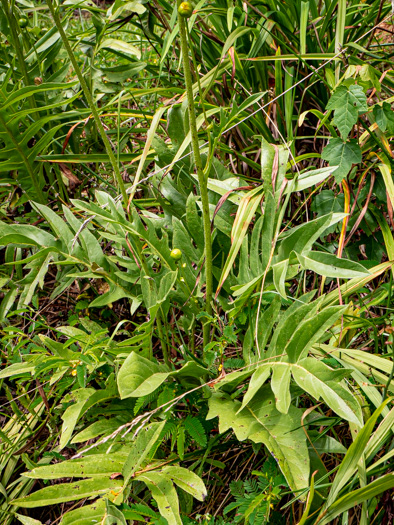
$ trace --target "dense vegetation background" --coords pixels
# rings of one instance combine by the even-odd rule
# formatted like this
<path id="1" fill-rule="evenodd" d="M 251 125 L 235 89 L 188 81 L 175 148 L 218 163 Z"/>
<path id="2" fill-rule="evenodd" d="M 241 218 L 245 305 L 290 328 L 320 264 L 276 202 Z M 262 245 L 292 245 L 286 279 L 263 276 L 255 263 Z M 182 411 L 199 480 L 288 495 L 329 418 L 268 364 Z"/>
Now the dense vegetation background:
<path id="1" fill-rule="evenodd" d="M 0 0 L 0 325 L 1 339 L 0 524 L 126 524 L 145 522 L 157 525 L 392 524 L 394 519 L 393 297 L 394 115 L 394 27 L 389 0 L 205 0 L 195 3 L 160 0 L 104 1 L 76 0 Z"/>

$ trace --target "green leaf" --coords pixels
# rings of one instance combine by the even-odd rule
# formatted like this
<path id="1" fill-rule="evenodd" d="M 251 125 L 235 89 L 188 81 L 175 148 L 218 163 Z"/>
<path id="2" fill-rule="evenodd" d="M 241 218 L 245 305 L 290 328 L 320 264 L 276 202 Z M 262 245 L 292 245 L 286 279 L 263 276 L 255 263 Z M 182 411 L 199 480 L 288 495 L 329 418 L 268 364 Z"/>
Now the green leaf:
<path id="1" fill-rule="evenodd" d="M 342 489 L 350 479 L 356 470 L 360 459 L 364 452 L 369 439 L 378 418 L 389 400 L 388 398 L 371 416 L 359 432 L 357 436 L 349 448 L 347 453 L 343 459 L 337 472 L 328 497 L 325 506 L 326 508 L 331 506 L 336 500 L 338 495 Z"/>
<path id="2" fill-rule="evenodd" d="M 356 139 L 351 139 L 345 142 L 338 138 L 331 138 L 327 146 L 323 150 L 321 155 L 322 159 L 326 160 L 332 166 L 338 166 L 334 173 L 335 180 L 339 183 L 347 176 L 353 164 L 359 164 L 362 160 L 362 155 L 360 147 Z"/>
<path id="3" fill-rule="evenodd" d="M 318 401 L 322 398 L 329 407 L 340 416 L 358 426 L 362 425 L 361 411 L 358 402 L 346 387 L 339 382 L 350 374 L 350 370 L 343 369 L 333 370 L 324 364 L 313 358 L 306 358 L 295 363 L 290 363 L 285 360 L 265 363 L 255 371 L 251 379 L 249 387 L 244 397 L 241 408 L 242 409 L 252 400 L 269 376 L 271 368 L 273 372 L 271 387 L 275 396 L 277 409 L 282 413 L 287 413 L 289 408 L 291 399 L 290 392 L 290 380 L 291 374 L 299 387 L 310 394 Z"/>
<path id="4" fill-rule="evenodd" d="M 263 443 L 275 458 L 290 487 L 293 491 L 304 489 L 309 485 L 309 455 L 307 450 L 306 437 L 301 425 L 302 411 L 291 405 L 287 414 L 282 414 L 276 409 L 274 396 L 268 384 L 260 390 L 247 407 L 239 411 L 242 404 L 238 401 L 233 401 L 228 395 L 220 393 L 214 393 L 209 400 L 209 411 L 207 419 L 219 417 L 219 431 L 222 433 L 232 428 L 240 441 L 250 439 L 256 443 Z"/>
<path id="5" fill-rule="evenodd" d="M 35 369 L 35 366 L 34 366 L 29 363 L 15 363 L 11 365 L 0 371 L 0 379 L 2 379 L 28 373 L 32 373 Z"/>
<path id="6" fill-rule="evenodd" d="M 130 477 L 137 471 L 149 455 L 152 450 L 155 446 L 165 425 L 166 421 L 165 420 L 160 423 L 154 423 L 142 428 L 139 432 L 134 442 L 131 450 L 126 460 L 122 469 L 122 473 L 125 479 L 125 485 L 129 481 Z"/>
<path id="7" fill-rule="evenodd" d="M 269 364 L 264 364 L 259 367 L 253 374 L 250 381 L 247 392 L 244 396 L 240 410 L 242 410 L 251 400 L 257 393 L 263 385 L 270 375 L 271 371 L 271 364 L 267 363 Z"/>
<path id="8" fill-rule="evenodd" d="M 141 397 L 149 394 L 158 388 L 167 378 L 170 374 L 164 367 L 145 358 L 133 351 L 126 359 L 121 368 L 118 374 L 117 381 L 121 399 L 132 397 Z"/>
<path id="9" fill-rule="evenodd" d="M 160 514 L 166 519 L 169 525 L 182 525 L 182 521 L 179 512 L 179 502 L 177 494 L 173 484 L 166 476 L 159 472 L 150 471 L 136 477 L 139 481 L 143 481 L 150 490 L 158 506 Z"/>
<path id="10" fill-rule="evenodd" d="M 105 514 L 106 504 L 104 499 L 99 499 L 91 505 L 84 505 L 83 507 L 72 510 L 64 514 L 60 523 L 60 525 L 88 525 L 99 524 Z"/>
<path id="11" fill-rule="evenodd" d="M 146 396 L 158 388 L 168 377 L 189 378 L 194 378 L 199 379 L 209 372 L 208 370 L 192 361 L 187 362 L 183 367 L 178 370 L 170 372 L 164 365 L 160 365 L 149 360 L 143 357 L 136 352 L 132 352 L 126 359 L 121 368 L 118 374 L 117 382 L 121 398 Z"/>
<path id="12" fill-rule="evenodd" d="M 85 505 L 79 509 L 71 510 L 63 514 L 62 520 L 59 525 L 92 525 L 96 523 L 100 523 L 105 513 L 105 506 L 106 508 L 105 500 L 100 498 L 91 505 Z"/>
<path id="13" fill-rule="evenodd" d="M 121 40 L 110 38 L 106 38 L 100 45 L 100 49 L 105 49 L 113 53 L 118 53 L 121 55 L 132 56 L 136 56 L 139 60 L 141 57 L 141 53 L 139 49 L 127 42 Z"/>
<path id="14" fill-rule="evenodd" d="M 143 14 L 147 9 L 141 4 L 144 3 L 140 0 L 125 1 L 123 0 L 116 0 L 113 5 L 109 8 L 107 12 L 107 16 L 109 20 L 115 20 L 121 16 L 124 11 L 129 12 L 134 12 L 139 14 Z"/>
<path id="15" fill-rule="evenodd" d="M 72 435 L 73 431 L 82 412 L 86 402 L 96 391 L 92 387 L 87 389 L 80 389 L 72 393 L 77 398 L 77 402 L 70 406 L 65 411 L 62 416 L 63 423 L 62 428 L 62 432 L 59 445 L 60 450 L 66 446 Z"/>
<path id="16" fill-rule="evenodd" d="M 326 230 L 341 220 L 347 215 L 343 214 L 338 214 L 330 213 L 328 214 L 293 228 L 280 237 L 280 245 L 278 250 L 278 254 L 275 258 L 274 263 L 288 259 L 291 255 L 292 251 L 302 254 L 311 250 L 313 245 L 318 238 L 323 235 Z"/>
<path id="17" fill-rule="evenodd" d="M 390 492 L 394 485 L 394 473 L 390 473 L 373 481 L 369 484 L 363 487 L 351 492 L 340 498 L 331 505 L 328 510 L 321 514 L 316 523 L 319 525 L 325 525 L 332 522 L 338 516 L 343 514 L 348 510 L 365 501 L 371 500 L 378 495 L 386 491 Z"/>
<path id="18" fill-rule="evenodd" d="M 187 492 L 200 501 L 204 501 L 207 495 L 207 491 L 203 481 L 198 475 L 188 469 L 177 466 L 169 466 L 162 469 L 162 473 L 174 483 L 186 492 Z"/>
<path id="19" fill-rule="evenodd" d="M 249 226 L 262 199 L 263 195 L 261 187 L 256 187 L 245 195 L 241 201 L 233 225 L 231 233 L 231 248 L 223 267 L 216 293 L 216 297 L 218 295 L 224 283 L 228 276 L 247 233 Z"/>
<path id="20" fill-rule="evenodd" d="M 276 407 L 282 414 L 287 414 L 290 406 L 291 400 L 290 388 L 291 370 L 291 366 L 279 366 L 283 363 L 278 364 L 276 363 L 272 368 L 273 372 L 271 380 L 271 387 L 274 394 L 275 395 Z"/>
<path id="21" fill-rule="evenodd" d="M 79 459 L 73 459 L 50 465 L 38 467 L 29 472 L 22 474 L 26 477 L 34 479 L 55 479 L 71 477 L 89 477 L 89 478 L 110 476 L 115 473 L 121 472 L 125 461 L 127 457 L 127 452 L 113 452 L 110 454 L 96 454 Z"/>
<path id="22" fill-rule="evenodd" d="M 342 378 L 348 375 L 350 371 L 345 369 L 333 370 L 321 362 L 313 358 L 308 357 L 299 361 L 291 366 L 291 372 L 295 381 L 300 387 L 311 395 L 318 401 L 321 397 L 329 407 L 338 415 L 348 421 L 353 423 L 357 426 L 362 426 L 362 417 L 360 407 L 357 400 L 346 387 L 338 383 Z M 280 367 L 283 364 L 278 362 L 276 366 Z"/>
<path id="23" fill-rule="evenodd" d="M 348 307 L 338 306 L 331 307 L 327 307 L 316 315 L 305 320 L 297 327 L 293 327 L 293 331 L 284 349 L 288 356 L 290 362 L 296 362 L 305 355 L 312 345 L 319 341 L 323 336 L 327 338 L 326 330 L 332 327 L 332 326 L 346 310 Z"/>
<path id="24" fill-rule="evenodd" d="M 107 494 L 111 491 L 119 491 L 123 485 L 123 481 L 105 478 L 98 478 L 94 479 L 83 480 L 72 483 L 58 484 L 43 488 L 25 497 L 19 498 L 10 502 L 15 505 L 26 508 L 32 508 L 78 500 L 95 496 L 102 496 Z"/>
<path id="25" fill-rule="evenodd" d="M 30 517 L 18 514 L 16 514 L 16 516 L 22 525 L 43 525 L 41 521 L 31 518 Z"/>
<path id="26" fill-rule="evenodd" d="M 299 261 L 303 269 L 311 270 L 320 275 L 333 278 L 339 278 L 348 279 L 367 276 L 369 272 L 365 267 L 355 261 L 339 258 L 331 253 L 312 251 L 305 254 L 296 254 Z"/>
<path id="27" fill-rule="evenodd" d="M 285 259 L 277 263 L 272 266 L 273 274 L 273 279 L 274 285 L 276 289 L 285 300 L 287 297 L 286 291 L 285 284 L 286 277 L 289 266 L 289 259 Z"/>
<path id="28" fill-rule="evenodd" d="M 333 123 L 336 125 L 340 132 L 342 139 L 346 140 L 353 126 L 357 122 L 358 116 L 360 112 L 366 112 L 368 109 L 366 96 L 361 86 L 356 84 L 348 86 L 342 85 L 338 87 L 328 102 L 326 109 L 330 110 L 334 109 L 334 119 Z"/>
<path id="29" fill-rule="evenodd" d="M 202 447 L 205 447 L 207 444 L 207 438 L 205 430 L 201 422 L 195 417 L 188 415 L 184 422 L 184 426 L 189 435 L 196 441 L 196 443 Z"/>

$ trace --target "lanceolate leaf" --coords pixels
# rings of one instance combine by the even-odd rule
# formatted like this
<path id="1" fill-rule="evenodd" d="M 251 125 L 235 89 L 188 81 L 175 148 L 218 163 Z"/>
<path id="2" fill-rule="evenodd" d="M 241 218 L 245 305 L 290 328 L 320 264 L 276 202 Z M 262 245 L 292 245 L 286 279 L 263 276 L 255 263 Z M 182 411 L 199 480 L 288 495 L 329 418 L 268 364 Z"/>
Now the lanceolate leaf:
<path id="1" fill-rule="evenodd" d="M 348 279 L 362 277 L 369 275 L 369 272 L 359 263 L 345 259 L 341 259 L 332 254 L 322 252 L 312 251 L 305 254 L 297 254 L 297 257 L 303 269 L 311 270 L 320 275 L 333 278 L 341 278 Z"/>
<path id="2" fill-rule="evenodd" d="M 207 419 L 219 417 L 219 429 L 221 433 L 232 428 L 240 441 L 250 439 L 256 443 L 263 443 L 275 458 L 292 490 L 305 489 L 309 483 L 309 455 L 307 450 L 306 437 L 301 425 L 302 411 L 291 405 L 287 414 L 282 414 L 275 408 L 275 398 L 269 385 L 265 385 L 258 393 L 247 407 L 238 412 L 241 406 L 240 401 L 234 401 L 226 394 L 213 393 L 209 401 L 209 411 Z"/>
<path id="3" fill-rule="evenodd" d="M 332 370 L 323 363 L 313 358 L 306 358 L 291 366 L 291 372 L 294 379 L 299 386 L 318 400 L 322 398 L 325 402 L 335 413 L 358 426 L 362 425 L 362 419 L 361 410 L 358 401 L 350 392 L 346 387 L 339 382 L 350 373 L 347 369 Z M 283 366 L 283 363 L 276 363 L 278 367 Z"/>
<path id="4" fill-rule="evenodd" d="M 295 362 L 299 359 L 304 356 L 308 349 L 314 344 L 320 340 L 323 335 L 327 338 L 326 330 L 330 328 L 346 310 L 346 307 L 327 307 L 320 312 L 314 317 L 307 319 L 298 326 L 294 331 L 284 349 L 288 356 L 290 362 Z"/>
<path id="5" fill-rule="evenodd" d="M 95 496 L 102 496 L 107 494 L 111 491 L 119 491 L 124 482 L 116 479 L 102 478 L 84 480 L 73 483 L 56 484 L 39 490 L 27 496 L 12 501 L 12 504 L 27 508 L 31 508 L 78 500 Z"/>
<path id="6" fill-rule="evenodd" d="M 143 428 L 138 433 L 131 450 L 125 462 L 120 471 L 121 471 L 125 479 L 125 485 L 130 478 L 140 467 L 149 455 L 157 443 L 161 432 L 165 424 L 165 420 L 160 423 L 154 423 Z"/>
<path id="7" fill-rule="evenodd" d="M 160 513 L 167 521 L 169 525 L 182 525 L 182 521 L 179 512 L 179 502 L 177 494 L 173 484 L 162 472 L 151 471 L 137 477 L 138 481 L 143 481 L 149 488 L 158 506 Z"/>
<path id="8" fill-rule="evenodd" d="M 163 474 L 174 483 L 200 501 L 204 501 L 207 495 L 207 491 L 205 486 L 203 482 L 200 477 L 190 470 L 177 466 L 169 466 L 163 468 L 162 471 Z"/>
<path id="9" fill-rule="evenodd" d="M 127 452 L 114 452 L 110 454 L 96 454 L 79 459 L 75 459 L 61 462 L 55 464 L 38 467 L 29 472 L 23 474 L 24 476 L 35 479 L 53 479 L 79 477 L 109 477 L 116 472 L 120 472 L 127 457 Z"/>
<path id="10" fill-rule="evenodd" d="M 95 523 L 99 524 L 103 517 L 105 512 L 105 502 L 103 499 L 99 499 L 91 505 L 85 505 L 81 508 L 76 509 L 70 511 L 63 515 L 62 521 L 59 523 L 62 525 L 91 525 Z"/>
<path id="11" fill-rule="evenodd" d="M 327 509 L 329 510 L 323 513 L 316 523 L 318 525 L 325 525 L 333 522 L 334 518 L 344 513 L 348 510 L 365 501 L 372 500 L 373 502 L 373 498 L 386 491 L 391 492 L 394 486 L 394 473 L 390 473 L 373 481 L 366 486 L 353 491 L 340 498 Z"/>
<path id="12" fill-rule="evenodd" d="M 246 194 L 241 201 L 232 229 L 231 236 L 232 245 L 226 262 L 224 266 L 219 280 L 219 284 L 216 292 L 216 296 L 218 295 L 233 265 L 249 227 L 249 226 L 262 199 L 263 195 L 261 187 L 257 187 Z"/>
<path id="13" fill-rule="evenodd" d="M 340 381 L 351 373 L 346 369 L 332 370 L 323 363 L 313 358 L 306 358 L 295 363 L 290 363 L 286 360 L 269 362 L 262 365 L 255 371 L 251 379 L 249 387 L 243 399 L 242 408 L 248 405 L 268 378 L 271 368 L 273 372 L 271 383 L 271 387 L 275 396 L 276 407 L 282 413 L 286 414 L 289 409 L 291 399 L 290 394 L 290 381 L 291 375 L 298 386 L 311 395 L 318 401 L 322 399 L 335 413 L 358 426 L 362 426 L 362 419 L 361 410 L 357 400 Z"/>

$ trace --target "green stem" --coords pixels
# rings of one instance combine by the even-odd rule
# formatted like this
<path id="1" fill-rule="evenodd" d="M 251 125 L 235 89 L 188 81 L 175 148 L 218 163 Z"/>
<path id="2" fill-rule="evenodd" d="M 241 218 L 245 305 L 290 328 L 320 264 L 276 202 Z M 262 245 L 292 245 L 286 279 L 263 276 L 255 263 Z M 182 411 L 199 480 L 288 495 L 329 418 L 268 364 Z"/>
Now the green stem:
<path id="1" fill-rule="evenodd" d="M 26 86 L 30 85 L 28 74 L 23 51 L 20 44 L 18 33 L 19 26 L 17 22 L 15 17 L 15 13 L 11 5 L 9 8 L 7 0 L 1 0 L 5 14 L 12 38 L 13 42 L 12 43 L 15 49 L 16 54 L 18 62 L 18 67 L 22 74 L 24 82 Z M 34 97 L 28 97 L 29 101 L 29 104 L 33 110 L 36 109 L 36 105 Z M 38 115 L 35 111 L 35 117 L 38 118 Z"/>
<path id="2" fill-rule="evenodd" d="M 52 0 L 48 0 L 47 3 L 50 10 L 56 26 L 62 39 L 64 46 L 72 64 L 91 111 L 98 130 L 102 139 L 116 178 L 117 180 L 119 190 L 121 191 L 124 204 L 127 205 L 127 195 L 125 186 L 113 151 L 109 140 L 106 134 L 103 126 L 96 106 L 93 97 L 83 76 L 68 40 L 60 20 L 60 18 L 54 7 Z"/>
<path id="3" fill-rule="evenodd" d="M 3 117 L 0 112 L 0 123 L 2 127 L 7 133 L 15 148 L 18 152 L 25 165 L 27 171 L 31 178 L 38 200 L 42 205 L 45 201 L 45 199 L 40 186 L 39 181 L 30 162 L 29 158 L 25 155 L 25 151 L 18 142 L 13 133 L 9 128 Z"/>
<path id="4" fill-rule="evenodd" d="M 165 339 L 165 337 L 161 320 L 161 315 L 162 315 L 160 311 L 158 311 L 156 317 L 156 321 L 160 340 L 163 354 L 163 357 L 166 365 L 170 368 L 171 368 L 171 363 L 169 357 L 168 348 Z"/>
<path id="5" fill-rule="evenodd" d="M 191 133 L 191 139 L 195 165 L 197 173 L 200 191 L 202 206 L 205 252 L 206 295 L 206 312 L 210 317 L 212 313 L 212 307 L 211 303 L 213 287 L 212 282 L 212 245 L 208 193 L 207 182 L 204 174 L 199 146 L 193 92 L 193 85 L 189 59 L 189 54 L 185 19 L 178 15 L 179 30 L 181 46 L 183 66 L 185 78 L 185 83 L 188 105 L 189 122 Z M 211 323 L 204 324 L 203 333 L 203 346 L 205 347 L 209 342 L 210 337 Z M 182 0 L 177 0 L 178 8 Z"/>

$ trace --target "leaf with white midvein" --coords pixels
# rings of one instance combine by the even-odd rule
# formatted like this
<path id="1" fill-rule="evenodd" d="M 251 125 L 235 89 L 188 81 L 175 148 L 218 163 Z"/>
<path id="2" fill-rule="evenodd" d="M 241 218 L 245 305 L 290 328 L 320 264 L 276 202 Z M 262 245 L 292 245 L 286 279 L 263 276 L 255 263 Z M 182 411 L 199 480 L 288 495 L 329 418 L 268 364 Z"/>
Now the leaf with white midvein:
<path id="1" fill-rule="evenodd" d="M 320 275 L 333 278 L 337 278 L 350 279 L 369 275 L 369 271 L 366 269 L 359 263 L 345 259 L 341 259 L 332 254 L 322 252 L 312 251 L 302 255 L 297 253 L 296 255 L 303 269 L 311 270 Z"/>
<path id="2" fill-rule="evenodd" d="M 347 369 L 332 369 L 320 361 L 309 357 L 294 363 L 289 363 L 287 359 L 274 362 L 265 363 L 254 372 L 241 406 L 242 409 L 253 399 L 269 376 L 271 368 L 273 372 L 271 383 L 271 387 L 275 397 L 276 408 L 282 413 L 287 414 L 291 403 L 290 385 L 291 375 L 296 383 L 318 401 L 322 399 L 337 415 L 358 426 L 362 425 L 362 418 L 361 409 L 356 399 L 341 381 L 352 372 Z"/>
<path id="3" fill-rule="evenodd" d="M 290 362 L 294 362 L 303 357 L 313 344 L 317 343 L 333 325 L 346 310 L 348 307 L 338 306 L 333 307 L 327 307 L 320 312 L 316 316 L 307 319 L 303 322 L 294 330 L 284 349 L 288 356 Z"/>
<path id="4" fill-rule="evenodd" d="M 132 397 L 141 397 L 149 394 L 158 388 L 168 377 L 189 378 L 199 379 L 208 373 L 207 369 L 191 361 L 187 362 L 180 370 L 169 371 L 167 367 L 145 358 L 136 352 L 132 352 L 126 359 L 120 369 L 117 379 L 118 387 L 121 399 Z"/>
<path id="5" fill-rule="evenodd" d="M 275 458 L 289 485 L 293 491 L 304 489 L 309 485 L 309 457 L 305 434 L 301 424 L 302 411 L 291 405 L 287 414 L 282 414 L 276 409 L 274 396 L 269 385 L 265 385 L 254 397 L 247 407 L 238 412 L 241 406 L 240 401 L 233 401 L 229 395 L 214 392 L 209 400 L 209 410 L 207 420 L 219 416 L 219 431 L 222 433 L 232 428 L 240 442 L 248 438 L 256 443 L 263 443 Z"/>
<path id="6" fill-rule="evenodd" d="M 165 476 L 182 489 L 187 492 L 200 501 L 204 501 L 207 495 L 207 490 L 204 483 L 200 477 L 192 471 L 182 467 L 176 466 L 167 466 L 162 469 L 162 472 Z"/>
<path id="7" fill-rule="evenodd" d="M 168 479 L 160 472 L 151 471 L 138 476 L 136 479 L 145 483 L 150 490 L 157 504 L 160 513 L 167 521 L 169 525 L 182 525 L 182 521 L 179 512 L 179 502 L 177 493 L 172 482 Z"/>
<path id="8" fill-rule="evenodd" d="M 287 414 L 290 406 L 291 400 L 290 388 L 291 372 L 292 369 L 289 363 L 283 363 L 288 366 L 277 366 L 282 364 L 281 362 L 273 364 L 275 365 L 272 368 L 273 372 L 271 380 L 271 387 L 273 392 L 275 396 L 276 404 L 276 408 L 282 413 Z"/>
<path id="9" fill-rule="evenodd" d="M 320 361 L 313 358 L 306 358 L 292 365 L 292 375 L 297 384 L 317 400 L 322 398 L 331 409 L 342 418 L 359 426 L 363 424 L 361 409 L 357 400 L 346 387 L 339 382 L 344 378 L 349 375 L 350 371 L 345 369 L 341 369 L 333 370 Z"/>
<path id="10" fill-rule="evenodd" d="M 126 359 L 119 372 L 117 380 L 121 399 L 132 397 L 139 397 L 147 395 L 157 389 L 166 379 L 171 373 L 163 366 L 153 362 L 143 357 L 136 352 L 132 352 Z"/>
<path id="11" fill-rule="evenodd" d="M 254 372 L 251 378 L 248 389 L 244 397 L 240 410 L 242 410 L 249 402 L 263 385 L 270 375 L 271 371 L 271 364 L 263 364 Z"/>

